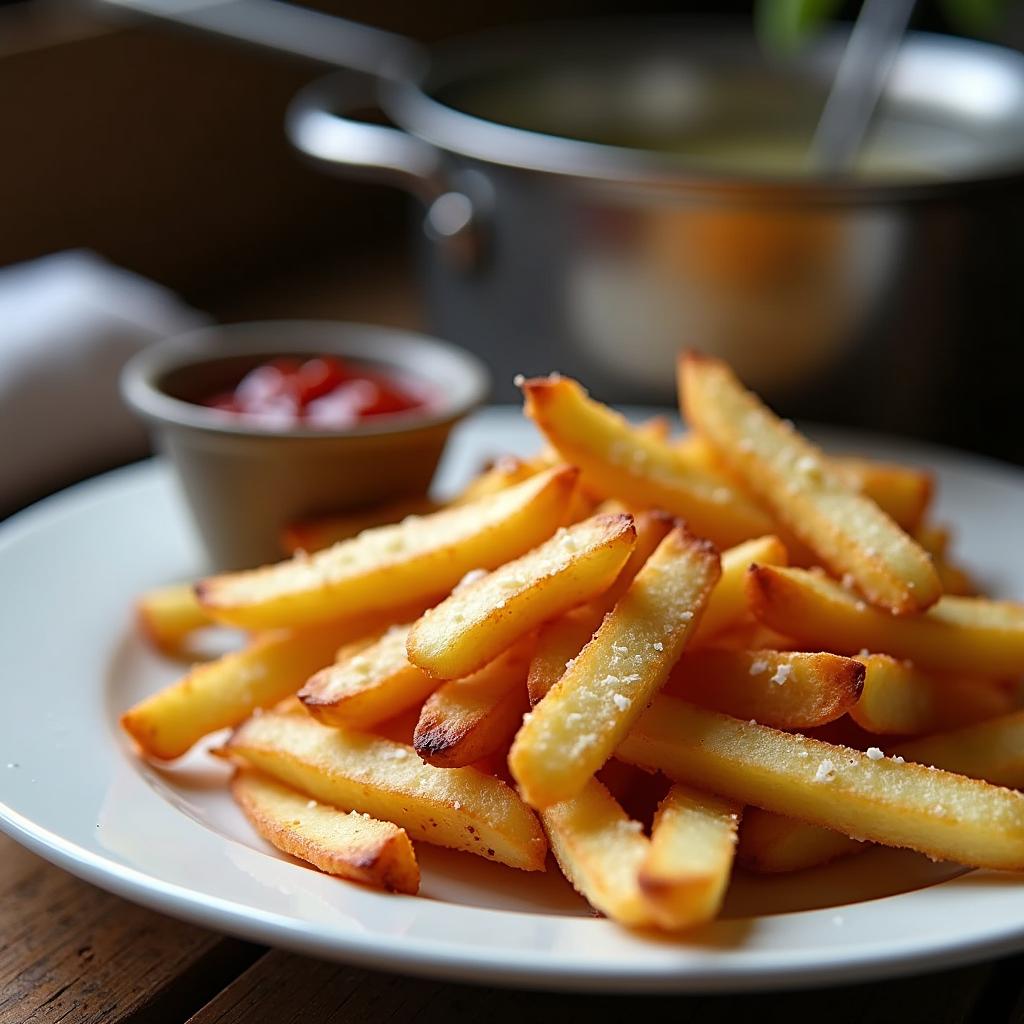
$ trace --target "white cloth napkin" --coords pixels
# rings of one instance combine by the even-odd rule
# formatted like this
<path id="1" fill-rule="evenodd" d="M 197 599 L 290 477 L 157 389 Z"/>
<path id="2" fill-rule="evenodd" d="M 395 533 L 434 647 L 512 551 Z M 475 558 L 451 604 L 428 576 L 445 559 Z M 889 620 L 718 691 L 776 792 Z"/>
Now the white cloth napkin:
<path id="1" fill-rule="evenodd" d="M 120 369 L 132 354 L 153 340 L 201 325 L 206 319 L 162 287 L 108 263 L 89 251 L 68 251 L 0 270 L 0 515 L 77 479 L 146 453 L 145 429 L 119 399 L 118 384 Z"/>

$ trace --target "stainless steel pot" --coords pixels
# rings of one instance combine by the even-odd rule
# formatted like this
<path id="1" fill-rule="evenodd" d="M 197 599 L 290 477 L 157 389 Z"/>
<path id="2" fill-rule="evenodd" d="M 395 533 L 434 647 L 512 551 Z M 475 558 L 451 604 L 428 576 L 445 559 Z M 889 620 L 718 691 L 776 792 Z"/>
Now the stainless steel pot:
<path id="1" fill-rule="evenodd" d="M 1023 306 L 1016 281 L 1022 253 L 1020 206 L 1024 152 L 1024 57 L 1007 50 L 954 38 L 914 34 L 904 44 L 887 84 L 871 146 L 877 156 L 902 147 L 913 165 L 842 179 L 730 172 L 699 148 L 713 136 L 809 138 L 845 39 L 832 33 L 790 62 L 768 59 L 744 29 L 700 28 L 680 21 L 558 25 L 477 36 L 431 50 L 371 30 L 357 46 L 348 26 L 333 20 L 305 48 L 318 57 L 336 55 L 374 77 L 341 72 L 316 82 L 295 98 L 286 127 L 297 149 L 338 173 L 390 181 L 414 194 L 425 210 L 415 230 L 432 331 L 481 353 L 498 372 L 500 398 L 512 398 L 511 375 L 569 369 L 606 398 L 672 398 L 674 353 L 687 345 L 725 355 L 748 382 L 795 413 L 943 436 L 952 420 L 953 397 L 988 400 L 1008 376 L 977 372 L 988 361 L 1019 366 Z M 396 127 L 362 123 L 348 115 L 372 102 L 380 106 Z M 224 32 L 224 11 L 252 7 L 237 1 L 216 8 Z"/>

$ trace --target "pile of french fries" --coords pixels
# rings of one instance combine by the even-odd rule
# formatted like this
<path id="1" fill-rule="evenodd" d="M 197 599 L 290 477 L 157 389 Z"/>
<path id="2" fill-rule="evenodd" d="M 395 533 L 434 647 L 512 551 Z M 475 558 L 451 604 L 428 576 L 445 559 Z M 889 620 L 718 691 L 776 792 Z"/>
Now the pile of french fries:
<path id="1" fill-rule="evenodd" d="M 1018 710 L 1016 684 L 1024 671 L 1024 606 L 975 595 L 968 576 L 948 560 L 948 532 L 927 520 L 933 481 L 919 469 L 827 456 L 770 411 L 720 361 L 688 354 L 679 363 L 680 403 L 692 432 L 675 440 L 661 420 L 635 427 L 563 376 L 521 381 L 527 415 L 545 436 L 548 448 L 530 460 L 501 459 L 447 505 L 403 504 L 290 528 L 288 561 L 146 594 L 139 605 L 144 631 L 158 648 L 172 655 L 208 623 L 239 627 L 251 636 L 244 648 L 193 668 L 183 679 L 125 712 L 122 723 L 145 757 L 175 759 L 212 732 L 232 730 L 215 752 L 235 765 L 232 794 L 257 831 L 279 849 L 343 879 L 411 894 L 420 885 L 414 842 L 439 844 L 526 871 L 544 870 L 549 849 L 566 877 L 597 911 L 626 926 L 679 931 L 717 915 L 735 863 L 763 873 L 803 869 L 883 843 L 970 866 L 1024 870 L 1024 711 Z"/>

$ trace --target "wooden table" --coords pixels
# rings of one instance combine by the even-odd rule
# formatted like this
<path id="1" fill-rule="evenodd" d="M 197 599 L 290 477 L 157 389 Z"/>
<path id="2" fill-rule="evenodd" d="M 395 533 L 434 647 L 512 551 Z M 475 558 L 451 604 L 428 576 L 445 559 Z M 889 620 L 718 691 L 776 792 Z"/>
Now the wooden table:
<path id="1" fill-rule="evenodd" d="M 223 937 L 148 911 L 101 891 L 48 864 L 0 836 L 0 1024 L 92 1024 L 96 1022 L 191 1022 L 195 1024 L 375 1024 L 387 1021 L 441 1022 L 486 1020 L 488 1024 L 632 1020 L 640 1008 L 666 1020 L 698 1024 L 745 1021 L 838 1024 L 995 1024 L 1024 1021 L 1023 957 L 913 979 L 804 993 L 716 997 L 621 997 L 525 993 L 404 978 L 321 962 Z"/>
<path id="2" fill-rule="evenodd" d="M 272 1024 L 357 1024 L 411 1020 L 449 1024 L 454 1020 L 486 1020 L 488 1024 L 517 1024 L 634 1021 L 638 1011 L 689 1024 L 728 1022 L 854 1024 L 986 1024 L 1024 1021 L 1024 956 L 913 979 L 801 993 L 723 997 L 596 997 L 511 991 L 410 979 L 321 962 L 227 938 L 156 914 L 101 891 L 48 864 L 0 834 L 0 1024 L 91 1024 L 95 1022 L 166 1022 Z M 390 259 L 365 263 L 360 270 L 325 267 L 227 298 L 214 312 L 223 319 L 299 316 L 359 319 L 416 327 L 420 318 L 407 267 Z"/>

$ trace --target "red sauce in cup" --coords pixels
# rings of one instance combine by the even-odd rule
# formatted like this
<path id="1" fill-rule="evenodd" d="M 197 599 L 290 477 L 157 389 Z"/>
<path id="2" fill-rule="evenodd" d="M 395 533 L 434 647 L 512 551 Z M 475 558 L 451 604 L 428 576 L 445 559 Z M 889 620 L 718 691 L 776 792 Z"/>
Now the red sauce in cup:
<path id="1" fill-rule="evenodd" d="M 217 394 L 200 403 L 208 407 L 254 419 L 267 427 L 285 429 L 300 427 L 331 430 L 342 429 L 381 417 L 426 408 L 431 404 L 426 387 L 382 372 L 351 364 L 332 356 L 320 356 L 304 360 L 284 357 L 276 358 L 249 371 L 232 391 Z"/>

